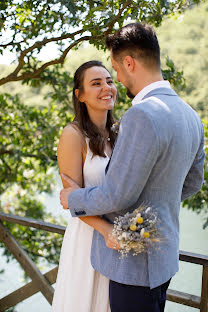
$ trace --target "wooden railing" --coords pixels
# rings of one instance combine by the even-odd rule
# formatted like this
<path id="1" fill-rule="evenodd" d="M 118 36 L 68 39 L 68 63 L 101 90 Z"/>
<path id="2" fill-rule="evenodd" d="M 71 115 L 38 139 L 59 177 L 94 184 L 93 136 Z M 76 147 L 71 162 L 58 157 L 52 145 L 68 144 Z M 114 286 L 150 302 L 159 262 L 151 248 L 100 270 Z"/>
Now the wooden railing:
<path id="1" fill-rule="evenodd" d="M 20 264 L 32 281 L 4 297 L 0 299 L 0 311 L 4 311 L 9 308 L 12 307 L 36 293 L 40 291 L 51 305 L 54 292 L 52 285 L 56 280 L 58 266 L 43 275 L 26 253 L 3 224 L 2 221 L 5 221 L 39 229 L 51 232 L 58 233 L 63 235 L 65 231 L 65 227 L 33 219 L 20 217 L 3 213 L 0 213 L 0 239 L 14 256 Z M 208 256 L 181 251 L 180 252 L 179 260 L 203 266 L 202 274 L 201 297 L 190 294 L 174 290 L 168 289 L 167 296 L 167 300 L 181 304 L 199 309 L 202 312 L 208 312 Z"/>

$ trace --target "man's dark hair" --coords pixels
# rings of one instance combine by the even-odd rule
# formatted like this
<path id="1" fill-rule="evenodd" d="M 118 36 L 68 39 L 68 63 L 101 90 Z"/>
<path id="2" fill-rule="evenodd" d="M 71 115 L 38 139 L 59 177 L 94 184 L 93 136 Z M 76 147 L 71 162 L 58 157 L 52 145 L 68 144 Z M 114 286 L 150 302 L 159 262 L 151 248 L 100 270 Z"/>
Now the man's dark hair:
<path id="1" fill-rule="evenodd" d="M 111 50 L 114 58 L 117 59 L 120 57 L 122 58 L 127 55 L 129 55 L 143 62 L 146 66 L 150 67 L 152 66 L 160 68 L 160 49 L 157 37 L 153 29 L 150 25 L 139 23 L 132 23 L 125 26 L 120 29 L 115 33 L 111 35 L 107 35 L 106 42 L 107 47 Z"/>

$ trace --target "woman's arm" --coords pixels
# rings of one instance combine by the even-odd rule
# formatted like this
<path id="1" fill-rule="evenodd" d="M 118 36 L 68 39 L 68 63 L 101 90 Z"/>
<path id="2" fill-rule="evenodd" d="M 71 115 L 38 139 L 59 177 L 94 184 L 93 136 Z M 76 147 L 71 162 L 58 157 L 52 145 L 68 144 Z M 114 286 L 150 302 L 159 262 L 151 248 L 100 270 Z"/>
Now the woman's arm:
<path id="1" fill-rule="evenodd" d="M 58 163 L 60 175 L 63 173 L 70 177 L 81 187 L 83 187 L 83 176 L 82 172 L 83 164 L 83 158 L 86 158 L 83 155 L 83 151 L 86 150 L 86 144 L 80 132 L 76 128 L 71 125 L 67 125 L 69 126 L 65 127 L 59 141 L 57 153 Z M 119 245 L 112 233 L 113 226 L 105 220 L 98 216 L 88 216 L 86 217 L 80 217 L 81 220 L 86 223 L 92 227 L 104 236 L 106 243 L 107 247 L 115 249 L 119 249 Z M 62 179 L 62 182 L 65 189 L 67 186 L 67 182 Z"/>

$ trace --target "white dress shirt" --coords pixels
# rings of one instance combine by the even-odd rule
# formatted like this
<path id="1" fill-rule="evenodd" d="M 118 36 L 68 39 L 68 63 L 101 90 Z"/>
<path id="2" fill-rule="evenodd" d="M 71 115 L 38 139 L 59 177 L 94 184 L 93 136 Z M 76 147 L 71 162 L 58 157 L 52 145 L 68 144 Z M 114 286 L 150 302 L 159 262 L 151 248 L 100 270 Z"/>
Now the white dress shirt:
<path id="1" fill-rule="evenodd" d="M 169 81 L 161 80 L 163 81 L 157 81 L 150 84 L 145 87 L 136 95 L 132 101 L 132 105 L 139 104 L 139 103 L 145 96 L 147 94 L 151 91 L 158 88 L 171 88 Z"/>

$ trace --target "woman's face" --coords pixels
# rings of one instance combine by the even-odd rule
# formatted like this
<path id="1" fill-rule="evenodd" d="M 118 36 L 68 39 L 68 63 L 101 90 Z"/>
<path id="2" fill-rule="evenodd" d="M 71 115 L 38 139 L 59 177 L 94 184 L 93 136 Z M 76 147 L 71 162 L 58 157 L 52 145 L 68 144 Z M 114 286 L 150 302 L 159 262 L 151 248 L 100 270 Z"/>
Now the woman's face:
<path id="1" fill-rule="evenodd" d="M 83 92 L 79 98 L 80 101 L 85 103 L 87 107 L 88 111 L 104 111 L 111 110 L 113 107 L 115 102 L 117 90 L 109 73 L 104 67 L 95 66 L 86 70 L 84 74 L 83 85 Z"/>

